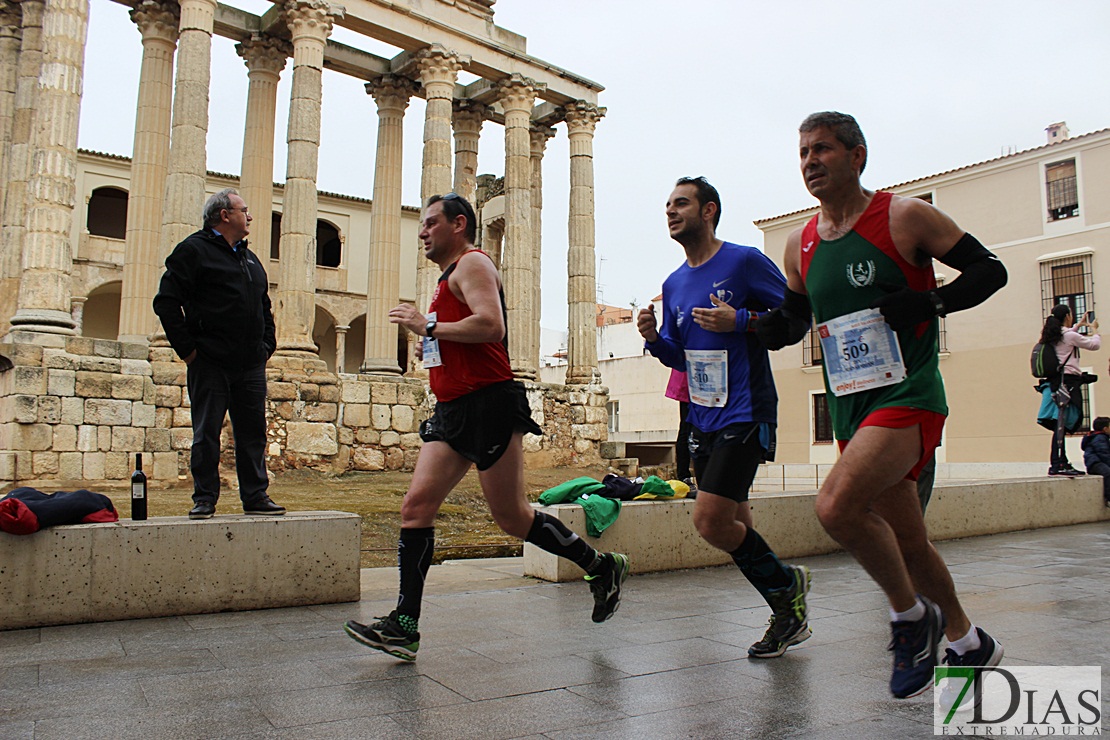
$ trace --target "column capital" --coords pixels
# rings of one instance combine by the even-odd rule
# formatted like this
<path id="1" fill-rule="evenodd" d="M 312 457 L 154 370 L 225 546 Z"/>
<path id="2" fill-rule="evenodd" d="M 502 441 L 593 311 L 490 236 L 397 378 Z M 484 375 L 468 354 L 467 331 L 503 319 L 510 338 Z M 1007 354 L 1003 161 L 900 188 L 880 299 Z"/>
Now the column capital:
<path id="1" fill-rule="evenodd" d="M 304 37 L 324 43 L 331 32 L 334 20 L 343 17 L 345 12 L 342 6 L 334 6 L 326 0 L 287 0 L 284 6 L 285 19 L 291 33 L 293 44 Z"/>
<path id="2" fill-rule="evenodd" d="M 454 86 L 458 71 L 470 63 L 471 59 L 470 55 L 462 55 L 439 44 L 433 44 L 419 50 L 412 55 L 410 63 L 405 65 L 406 71 L 410 69 L 417 76 L 420 83 L 426 90 L 426 95 L 438 97 L 451 97 L 450 93 L 445 95 L 436 90 L 435 94 L 429 87 L 438 84 Z"/>
<path id="3" fill-rule="evenodd" d="M 171 2 L 164 0 L 139 0 L 129 13 L 131 19 L 137 26 L 144 42 L 151 40 L 159 40 L 173 44 L 178 40 L 180 7 L 177 2 Z"/>
<path id="4" fill-rule="evenodd" d="M 483 123 L 487 119 L 489 112 L 488 106 L 473 100 L 463 99 L 453 100 L 453 128 L 456 133 L 462 133 L 479 134 Z"/>
<path id="5" fill-rule="evenodd" d="M 41 27 L 42 25 L 45 8 L 45 0 L 10 0 L 11 4 L 19 7 L 20 19 L 22 28 L 33 27 Z"/>
<path id="6" fill-rule="evenodd" d="M 21 13 L 19 5 L 14 2 L 7 0 L 0 0 L 0 38 L 9 38 L 20 39 L 22 35 L 21 20 Z"/>
<path id="7" fill-rule="evenodd" d="M 379 77 L 365 84 L 366 93 L 373 97 L 378 107 L 379 112 L 387 110 L 398 110 L 402 112 L 407 108 L 411 96 L 415 93 L 416 83 L 409 78 L 399 75 L 387 74 Z"/>
<path id="8" fill-rule="evenodd" d="M 564 118 L 568 127 L 568 134 L 586 133 L 592 135 L 596 127 L 597 122 L 605 115 L 607 109 L 584 101 L 578 101 L 564 106 Z"/>
<path id="9" fill-rule="evenodd" d="M 556 129 L 552 127 L 532 125 L 530 128 L 530 152 L 532 157 L 542 157 L 545 150 L 547 141 L 556 135 Z"/>
<path id="10" fill-rule="evenodd" d="M 530 114 L 538 93 L 546 90 L 546 83 L 539 83 L 518 73 L 513 74 L 497 83 L 498 101 L 506 114 L 515 111 L 522 111 Z"/>
<path id="11" fill-rule="evenodd" d="M 249 72 L 266 72 L 277 76 L 285 67 L 288 57 L 292 56 L 293 50 L 290 42 L 268 34 L 252 33 L 250 37 L 237 44 L 235 48 L 238 55 L 243 58 Z"/>

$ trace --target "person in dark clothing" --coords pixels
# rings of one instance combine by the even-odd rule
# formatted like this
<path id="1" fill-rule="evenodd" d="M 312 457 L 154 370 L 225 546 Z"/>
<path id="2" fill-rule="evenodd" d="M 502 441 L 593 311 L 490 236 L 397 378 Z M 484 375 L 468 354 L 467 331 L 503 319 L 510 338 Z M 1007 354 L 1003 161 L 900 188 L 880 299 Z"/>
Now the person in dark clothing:
<path id="1" fill-rule="evenodd" d="M 275 326 L 268 291 L 268 278 L 258 257 L 248 249 L 246 240 L 252 218 L 244 201 L 234 189 L 224 189 L 209 197 L 204 208 L 204 227 L 180 242 L 166 260 L 166 269 L 153 305 L 173 349 L 187 365 L 187 385 L 190 399 L 193 434 L 190 465 L 194 481 L 193 506 L 188 515 L 192 519 L 212 518 L 220 491 L 219 466 L 220 434 L 225 414 L 230 415 L 235 441 L 236 468 L 244 510 L 246 514 L 281 515 L 286 511 L 267 496 L 268 477 L 264 459 L 266 439 L 265 401 L 266 395 L 265 364 L 276 348 Z"/>
<path id="2" fill-rule="evenodd" d="M 1093 430 L 1084 437 L 1081 442 L 1081 447 L 1084 457 L 1084 463 L 1088 473 L 1094 475 L 1099 475 L 1103 477 L 1103 497 L 1105 506 L 1110 507 L 1110 434 L 1107 429 L 1110 425 L 1110 417 L 1103 416 L 1095 419 L 1092 424 Z"/>

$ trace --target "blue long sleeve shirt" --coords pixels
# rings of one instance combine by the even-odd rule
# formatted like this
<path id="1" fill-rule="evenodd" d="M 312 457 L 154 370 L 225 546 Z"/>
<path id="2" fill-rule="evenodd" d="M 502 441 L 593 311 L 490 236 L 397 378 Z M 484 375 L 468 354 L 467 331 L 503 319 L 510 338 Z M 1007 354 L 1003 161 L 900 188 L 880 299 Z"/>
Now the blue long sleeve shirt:
<path id="1" fill-rule="evenodd" d="M 781 305 L 786 285 L 785 278 L 772 261 L 756 248 L 724 242 L 718 252 L 704 264 L 694 267 L 685 262 L 668 277 L 663 286 L 663 306 L 657 342 L 644 344 L 649 352 L 667 366 L 690 373 L 696 370 L 687 354 L 688 350 L 726 351 L 727 399 L 722 406 L 701 405 L 692 399 L 688 420 L 702 432 L 713 432 L 734 423 L 751 422 L 777 423 L 777 397 L 767 351 L 754 334 L 747 331 L 750 313 L 767 311 Z M 737 310 L 735 331 L 724 333 L 707 331 L 696 324 L 691 313 L 693 308 L 713 308 L 710 293 Z"/>

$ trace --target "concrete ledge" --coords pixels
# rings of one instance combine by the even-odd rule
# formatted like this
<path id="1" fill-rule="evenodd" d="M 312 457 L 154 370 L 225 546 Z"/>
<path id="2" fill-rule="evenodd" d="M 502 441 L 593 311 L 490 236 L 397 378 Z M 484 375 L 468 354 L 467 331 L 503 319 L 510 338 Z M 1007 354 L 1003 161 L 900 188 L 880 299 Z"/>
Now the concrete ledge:
<path id="1" fill-rule="evenodd" d="M 937 485 L 927 513 L 927 526 L 934 541 L 1021 530 L 1110 520 L 1110 511 L 1102 503 L 1102 481 L 1097 475 L 1081 478 L 1040 478 Z M 629 555 L 633 572 L 642 573 L 722 565 L 732 561 L 728 555 L 708 545 L 698 535 L 692 522 L 695 500 L 626 502 L 617 521 L 598 538 L 584 537 L 592 546 L 604 551 L 618 551 Z M 754 497 L 751 502 L 755 526 L 779 556 L 785 559 L 825 554 L 841 549 L 826 535 L 814 513 L 815 491 Z M 582 577 L 579 567 L 527 543 L 524 547 L 524 574 L 549 581 L 566 582 Z M 542 508 L 580 534 L 586 531 L 584 509 L 576 504 L 562 504 Z"/>
<path id="2" fill-rule="evenodd" d="M 59 526 L 21 537 L 0 532 L 0 630 L 63 624 L 356 601 L 360 599 L 360 518 L 355 514 L 327 511 L 290 513 L 281 517 L 219 516 L 209 520 L 191 521 L 185 517 L 160 517 L 138 522 L 126 519 L 117 523 Z"/>

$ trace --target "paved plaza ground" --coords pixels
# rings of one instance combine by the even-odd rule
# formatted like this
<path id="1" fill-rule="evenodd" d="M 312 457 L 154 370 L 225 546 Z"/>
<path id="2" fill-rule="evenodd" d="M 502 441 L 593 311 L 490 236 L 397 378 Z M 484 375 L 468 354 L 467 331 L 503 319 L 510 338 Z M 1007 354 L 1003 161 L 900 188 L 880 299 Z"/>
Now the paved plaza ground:
<path id="1" fill-rule="evenodd" d="M 340 627 L 348 617 L 367 621 L 392 609 L 397 574 L 393 568 L 363 570 L 362 603 L 67 626 L 0 632 L 0 739 L 109 738 L 437 738 L 904 738 L 933 736 L 931 694 L 905 701 L 891 700 L 886 689 L 890 663 L 886 609 L 882 595 L 850 557 L 841 554 L 801 559 L 815 574 L 810 601 L 813 638 L 776 660 L 748 660 L 745 648 L 762 635 L 769 611 L 734 566 L 631 577 L 620 612 L 603 626 L 590 622 L 591 599 L 585 583 L 547 584 L 524 577 L 521 559 L 454 561 L 433 568 L 429 579 L 418 661 L 404 664 L 349 640 Z M 1004 643 L 1007 663 L 1015 665 L 1110 665 L 1110 530 L 1102 523 L 1006 534 L 939 543 L 972 618 Z"/>

